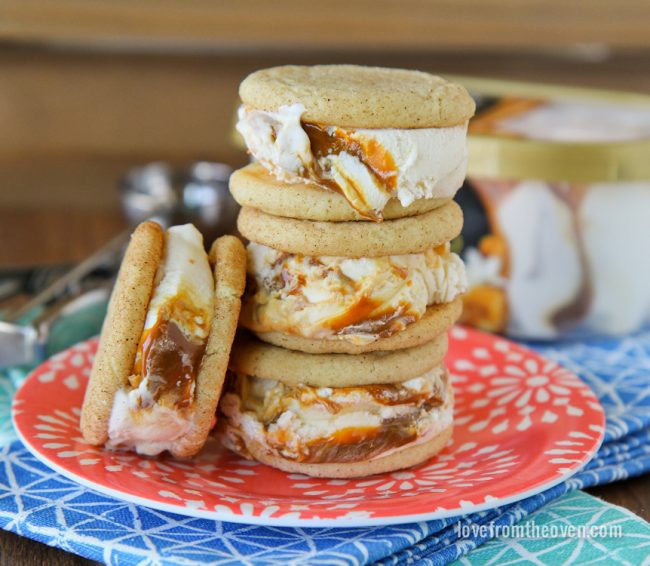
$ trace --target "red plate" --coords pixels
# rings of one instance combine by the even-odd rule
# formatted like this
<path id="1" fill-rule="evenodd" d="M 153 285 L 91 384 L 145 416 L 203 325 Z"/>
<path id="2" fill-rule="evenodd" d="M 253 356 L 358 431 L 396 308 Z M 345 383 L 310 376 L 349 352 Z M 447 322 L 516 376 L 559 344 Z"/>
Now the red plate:
<path id="1" fill-rule="evenodd" d="M 169 457 L 149 458 L 129 453 L 111 452 L 85 444 L 77 427 L 84 391 L 97 341 L 84 342 L 50 359 L 31 374 L 15 397 L 13 410 L 15 428 L 28 449 L 39 459 L 62 474 L 97 491 L 146 506 L 182 514 L 235 522 L 291 526 L 360 526 L 401 523 L 455 516 L 503 505 L 539 493 L 574 474 L 592 457 L 601 443 L 604 430 L 604 412 L 592 391 L 577 377 L 559 365 L 504 339 L 456 326 L 451 332 L 448 359 L 457 398 L 454 439 L 440 455 L 420 466 L 403 471 L 350 480 L 326 480 L 286 473 L 240 458 L 218 447 L 213 440 L 193 461 L 176 461 Z"/>

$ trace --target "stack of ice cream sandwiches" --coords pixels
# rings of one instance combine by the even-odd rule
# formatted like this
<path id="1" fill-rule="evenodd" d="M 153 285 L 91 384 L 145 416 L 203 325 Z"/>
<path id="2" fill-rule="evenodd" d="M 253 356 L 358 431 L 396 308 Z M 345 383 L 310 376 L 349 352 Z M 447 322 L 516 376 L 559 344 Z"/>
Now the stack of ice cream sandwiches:
<path id="1" fill-rule="evenodd" d="M 444 359 L 447 348 L 446 330 L 459 318 L 466 281 L 463 263 L 450 249 L 450 243 L 461 231 L 463 215 L 452 199 L 466 176 L 466 127 L 475 105 L 464 88 L 432 75 L 415 71 L 341 65 L 333 66 L 283 66 L 255 72 L 242 82 L 237 127 L 255 161 L 231 177 L 231 192 L 242 207 L 238 222 L 239 231 L 247 240 L 247 288 L 242 302 L 241 330 L 230 357 L 230 375 L 220 403 L 219 430 L 224 442 L 231 450 L 284 470 L 322 477 L 353 477 L 405 468 L 424 461 L 444 448 L 452 432 L 453 394 Z"/>

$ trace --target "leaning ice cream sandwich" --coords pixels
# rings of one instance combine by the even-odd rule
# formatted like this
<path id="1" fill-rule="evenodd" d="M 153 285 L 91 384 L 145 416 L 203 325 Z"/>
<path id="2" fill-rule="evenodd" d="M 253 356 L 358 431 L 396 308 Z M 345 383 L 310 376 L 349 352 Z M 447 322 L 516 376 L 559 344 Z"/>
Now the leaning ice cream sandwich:
<path id="1" fill-rule="evenodd" d="M 397 218 L 427 211 L 452 198 L 463 182 L 467 163 L 466 136 L 467 124 L 474 111 L 475 103 L 463 87 L 427 73 L 409 70 L 343 65 L 284 66 L 261 70 L 249 75 L 240 85 L 239 93 L 243 104 L 239 109 L 237 128 L 242 135 L 250 152 L 269 173 L 284 186 L 298 183 L 293 192 L 304 192 L 308 201 L 319 205 L 307 208 L 317 215 L 313 220 L 341 221 L 367 219 Z M 252 191 L 240 187 L 233 195 L 244 206 L 266 207 Z M 239 175 L 252 185 L 264 173 L 254 167 Z M 268 206 L 278 209 L 279 200 L 262 196 Z M 329 198 L 327 191 L 338 193 L 342 198 Z M 346 201 L 351 212 L 340 205 Z M 326 209 L 328 200 L 335 205 Z M 313 187 L 305 188 L 305 181 Z"/>
<path id="2" fill-rule="evenodd" d="M 165 231 L 155 222 L 145 222 L 136 228 L 124 257 L 111 298 L 82 408 L 81 428 L 85 441 L 115 449 L 134 450 L 141 454 L 154 455 L 166 450 L 178 457 L 189 457 L 201 449 L 214 423 L 215 411 L 224 381 L 230 350 L 236 329 L 245 281 L 245 251 L 239 239 L 229 236 L 217 239 L 211 249 L 214 271 L 204 250 L 202 235 L 190 224 L 172 227 Z"/>
<path id="3" fill-rule="evenodd" d="M 418 347 L 390 352 L 379 352 L 356 355 L 336 354 L 315 355 L 283 349 L 243 336 L 235 343 L 230 364 L 230 377 L 220 404 L 221 415 L 217 429 L 224 444 L 237 453 L 289 472 L 321 477 L 343 478 L 364 476 L 409 467 L 423 462 L 443 449 L 452 433 L 453 392 L 443 361 L 448 341 L 444 334 L 436 339 Z"/>

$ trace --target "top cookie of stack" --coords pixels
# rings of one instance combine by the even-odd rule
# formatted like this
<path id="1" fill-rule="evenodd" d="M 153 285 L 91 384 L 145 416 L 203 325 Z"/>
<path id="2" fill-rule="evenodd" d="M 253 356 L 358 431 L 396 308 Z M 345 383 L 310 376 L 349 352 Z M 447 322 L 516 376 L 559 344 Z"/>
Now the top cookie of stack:
<path id="1" fill-rule="evenodd" d="M 232 182 L 233 195 L 242 205 L 256 208 L 271 214 L 315 221 L 338 221 L 395 219 L 424 213 L 447 203 L 462 184 L 466 169 L 466 125 L 474 110 L 474 102 L 463 87 L 424 72 L 348 65 L 285 66 L 262 70 L 249 75 L 241 84 L 239 93 L 242 100 L 237 127 L 251 153 L 259 162 L 235 173 Z"/>

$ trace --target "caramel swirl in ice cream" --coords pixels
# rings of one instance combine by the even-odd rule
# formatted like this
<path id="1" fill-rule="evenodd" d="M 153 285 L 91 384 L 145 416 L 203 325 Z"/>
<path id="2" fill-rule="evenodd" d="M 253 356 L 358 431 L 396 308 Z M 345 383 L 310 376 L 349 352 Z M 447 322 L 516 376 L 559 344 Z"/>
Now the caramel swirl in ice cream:
<path id="1" fill-rule="evenodd" d="M 222 426 L 226 444 L 232 449 L 246 455 L 244 436 L 257 442 L 270 452 L 295 461 L 309 463 L 357 462 L 374 458 L 435 433 L 447 427 L 451 421 L 451 400 L 448 388 L 446 369 L 438 366 L 421 376 L 401 383 L 343 387 L 316 387 L 305 385 L 292 385 L 242 374 L 231 374 L 229 386 L 220 406 L 225 416 Z"/>
<path id="2" fill-rule="evenodd" d="M 249 283 L 242 313 L 242 324 L 253 331 L 264 332 L 275 331 L 317 339 L 343 339 L 353 343 L 362 344 L 393 335 L 421 318 L 429 305 L 451 302 L 466 290 L 465 268 L 459 258 L 445 245 L 429 249 L 419 254 L 370 258 L 313 257 L 283 253 L 255 242 L 248 245 L 249 262 L 248 267 Z"/>

